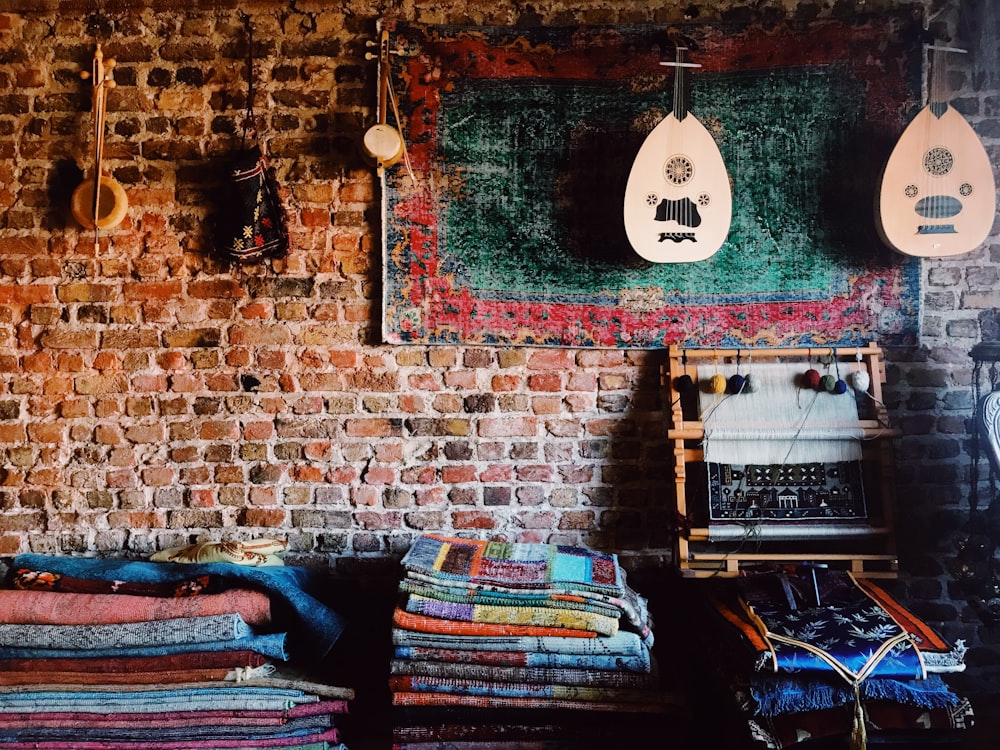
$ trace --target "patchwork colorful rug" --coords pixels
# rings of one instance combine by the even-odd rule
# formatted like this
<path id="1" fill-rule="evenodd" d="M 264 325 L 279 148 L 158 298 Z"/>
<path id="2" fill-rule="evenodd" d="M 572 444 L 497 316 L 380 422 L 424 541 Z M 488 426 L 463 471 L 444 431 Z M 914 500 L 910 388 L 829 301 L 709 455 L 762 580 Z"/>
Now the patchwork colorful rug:
<path id="1" fill-rule="evenodd" d="M 417 538 L 402 560 L 403 568 L 447 581 L 471 581 L 477 583 L 491 583 L 514 587 L 541 588 L 569 591 L 595 592 L 620 595 L 622 591 L 622 576 L 616 555 L 570 546 L 542 544 L 513 543 L 455 538 L 431 534 L 424 534 Z"/>
<path id="2" fill-rule="evenodd" d="M 499 606 L 448 602 L 410 594 L 405 604 L 406 610 L 411 613 L 465 622 L 534 625 L 592 631 L 600 635 L 611 636 L 618 632 L 619 618 L 574 610 L 514 605 L 503 605 Z"/>
<path id="3" fill-rule="evenodd" d="M 734 213 L 729 239 L 711 259 L 695 263 L 648 264 L 631 249 L 623 227 L 623 201 L 628 172 L 644 138 L 671 108 L 673 77 L 659 62 L 673 58 L 665 27 L 499 29 L 390 25 L 391 39 L 418 52 L 393 60 L 393 78 L 413 177 L 402 162 L 387 169 L 383 181 L 384 339 L 390 343 L 603 347 L 856 345 L 873 340 L 896 345 L 914 342 L 918 333 L 920 270 L 918 259 L 891 253 L 876 235 L 873 202 L 881 168 L 920 97 L 920 28 L 909 19 L 885 15 L 850 21 L 814 21 L 804 26 L 691 26 L 684 29 L 697 43 L 689 58 L 703 67 L 691 75 L 691 109 L 716 137 L 732 183 Z"/>

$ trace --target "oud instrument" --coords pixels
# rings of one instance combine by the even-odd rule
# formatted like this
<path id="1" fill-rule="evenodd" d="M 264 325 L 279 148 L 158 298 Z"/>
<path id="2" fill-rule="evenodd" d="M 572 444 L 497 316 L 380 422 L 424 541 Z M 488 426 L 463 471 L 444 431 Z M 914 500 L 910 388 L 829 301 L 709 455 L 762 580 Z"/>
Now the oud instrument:
<path id="1" fill-rule="evenodd" d="M 699 261 L 711 257 L 722 245 L 728 236 L 732 215 L 732 196 L 729 176 L 715 140 L 701 122 L 688 110 L 687 69 L 701 66 L 686 61 L 686 47 L 677 46 L 676 62 L 661 62 L 675 68 L 673 109 L 646 137 L 631 167 L 624 198 L 624 223 L 629 242 L 637 253 L 647 260 L 658 263 Z"/>
<path id="2" fill-rule="evenodd" d="M 127 212 L 128 202 L 124 189 L 111 175 L 104 174 L 102 165 L 104 142 L 105 119 L 107 91 L 116 85 L 113 79 L 114 59 L 105 59 L 100 43 L 96 48 L 91 71 L 82 71 L 81 77 L 92 81 L 94 155 L 93 177 L 82 182 L 74 191 L 71 201 L 71 209 L 74 217 L 85 229 L 93 229 L 95 233 L 95 250 L 99 249 L 99 231 L 113 228 L 122 222 Z"/>
<path id="3" fill-rule="evenodd" d="M 970 252 L 983 243 L 993 225 L 996 208 L 996 190 L 990 160 L 980 140 L 970 124 L 947 100 L 945 89 L 944 53 L 965 51 L 952 48 L 929 45 L 927 50 L 935 53 L 928 102 L 903 131 L 885 166 L 876 200 L 876 221 L 879 234 L 890 247 L 903 254 L 924 257 L 944 257 Z"/>

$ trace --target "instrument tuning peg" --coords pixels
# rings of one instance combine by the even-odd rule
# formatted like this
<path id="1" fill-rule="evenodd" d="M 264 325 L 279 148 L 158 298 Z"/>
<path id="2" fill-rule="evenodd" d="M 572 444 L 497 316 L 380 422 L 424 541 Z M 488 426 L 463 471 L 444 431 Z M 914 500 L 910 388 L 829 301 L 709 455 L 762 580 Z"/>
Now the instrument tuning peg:
<path id="1" fill-rule="evenodd" d="M 401 57 L 415 57 L 421 53 L 420 45 L 416 43 L 407 43 L 405 40 L 398 43 L 395 49 L 390 50 L 390 54 L 391 54 Z"/>

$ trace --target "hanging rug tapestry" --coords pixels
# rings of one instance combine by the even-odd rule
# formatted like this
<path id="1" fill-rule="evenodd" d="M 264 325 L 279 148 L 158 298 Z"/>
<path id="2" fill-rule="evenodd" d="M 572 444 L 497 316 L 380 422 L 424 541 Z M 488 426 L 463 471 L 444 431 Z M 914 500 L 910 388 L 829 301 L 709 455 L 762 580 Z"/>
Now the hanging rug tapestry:
<path id="1" fill-rule="evenodd" d="M 390 65 L 406 158 L 382 171 L 383 337 L 386 343 L 512 345 L 656 349 L 670 346 L 768 346 L 855 345 L 875 340 L 892 345 L 915 343 L 919 330 L 920 259 L 892 253 L 877 237 L 873 205 L 881 170 L 906 122 L 920 104 L 920 26 L 910 17 L 886 14 L 852 19 L 742 26 L 714 24 L 685 25 L 680 31 L 691 39 L 690 110 L 715 137 L 730 176 L 734 213 L 728 238 L 716 254 L 700 262 L 648 263 L 631 249 L 624 229 L 623 202 L 628 173 L 645 137 L 672 108 L 673 69 L 659 64 L 674 57 L 667 27 L 492 28 L 387 24 L 395 49 Z"/>

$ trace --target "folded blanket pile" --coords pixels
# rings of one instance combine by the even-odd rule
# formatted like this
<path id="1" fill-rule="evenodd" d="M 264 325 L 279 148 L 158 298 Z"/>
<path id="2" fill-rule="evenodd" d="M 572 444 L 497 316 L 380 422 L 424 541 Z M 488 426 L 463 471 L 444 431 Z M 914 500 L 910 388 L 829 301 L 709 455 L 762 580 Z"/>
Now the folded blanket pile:
<path id="1" fill-rule="evenodd" d="M 296 662 L 326 654 L 343 627 L 340 617 L 314 596 L 319 584 L 310 571 L 282 565 L 254 568 L 227 562 L 191 564 L 31 555 L 15 556 L 0 594 L 0 750 L 182 750 L 256 748 L 315 750 L 343 748 L 336 718 L 346 713 L 353 690 L 321 684 L 294 671 Z"/>
<path id="2" fill-rule="evenodd" d="M 719 662 L 728 665 L 726 677 L 758 747 L 779 750 L 806 740 L 844 735 L 854 750 L 865 748 L 870 728 L 887 731 L 955 730 L 972 725 L 972 706 L 950 690 L 940 675 L 964 670 L 964 643 L 948 644 L 931 626 L 917 618 L 874 581 L 853 576 L 849 572 L 817 568 L 792 568 L 749 573 L 740 578 L 708 582 L 708 600 L 719 630 Z"/>
<path id="3" fill-rule="evenodd" d="M 584 746 L 581 741 L 596 742 L 603 732 L 616 732 L 612 744 L 625 740 L 620 728 L 625 722 L 638 731 L 643 717 L 660 714 L 678 704 L 674 693 L 663 690 L 651 649 L 653 637 L 645 600 L 628 586 L 616 556 L 577 547 L 475 540 L 425 534 L 416 540 L 401 562 L 406 573 L 399 587 L 400 599 L 393 618 L 394 657 L 390 666 L 390 689 L 397 716 L 406 717 L 394 725 L 396 747 L 417 748 L 444 741 L 457 747 L 495 747 L 499 737 L 520 747 Z M 604 717 L 602 725 L 580 720 L 583 714 Z M 454 721 L 460 711 L 468 723 Z M 506 711 L 504 721 L 497 719 L 497 711 Z"/>

